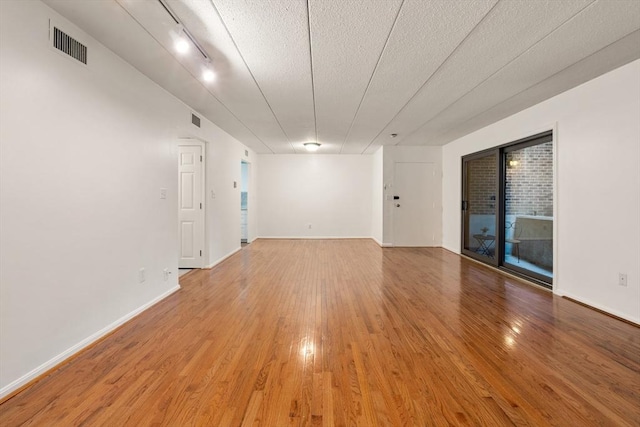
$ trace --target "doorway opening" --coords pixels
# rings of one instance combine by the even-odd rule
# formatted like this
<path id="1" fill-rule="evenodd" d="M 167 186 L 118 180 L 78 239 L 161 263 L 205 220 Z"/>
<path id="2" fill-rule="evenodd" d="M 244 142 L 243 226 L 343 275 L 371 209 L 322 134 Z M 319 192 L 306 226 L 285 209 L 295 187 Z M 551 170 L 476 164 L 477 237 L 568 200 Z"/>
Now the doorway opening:
<path id="1" fill-rule="evenodd" d="M 241 246 L 246 246 L 249 242 L 249 220 L 248 213 L 249 215 L 248 206 L 249 180 L 250 174 L 250 164 L 245 161 L 241 161 L 241 193 L 240 207 L 241 229 Z"/>
<path id="2" fill-rule="evenodd" d="M 535 281 L 549 288 L 553 282 L 554 178 L 553 132 L 546 132 L 501 146 L 462 157 L 462 180 L 463 185 L 462 204 L 462 252 L 468 256 Z"/>

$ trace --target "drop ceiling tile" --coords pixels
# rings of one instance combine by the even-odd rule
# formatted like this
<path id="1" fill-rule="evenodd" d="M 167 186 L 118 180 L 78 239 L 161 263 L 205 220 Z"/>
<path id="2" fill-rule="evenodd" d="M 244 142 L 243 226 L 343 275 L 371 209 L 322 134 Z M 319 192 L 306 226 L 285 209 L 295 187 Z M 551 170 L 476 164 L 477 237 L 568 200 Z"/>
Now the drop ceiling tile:
<path id="1" fill-rule="evenodd" d="M 351 153 L 370 152 L 382 145 L 403 144 L 441 144 L 526 107 L 565 90 L 638 56 L 638 39 L 630 36 L 614 41 L 633 30 L 640 2 L 625 0 L 601 0 L 589 6 L 590 0 L 467 0 L 405 0 L 398 12 L 402 0 L 376 1 L 309 0 L 314 83 L 312 79 L 305 0 L 167 0 L 169 4 L 212 58 L 219 79 L 206 86 L 199 77 L 204 62 L 196 55 L 176 59 L 170 33 L 175 26 L 158 1 L 120 0 L 87 1 L 43 0 L 161 86 L 257 152 L 290 153 L 303 150 L 302 142 L 316 132 L 313 123 L 313 90 L 322 153 Z M 388 133 L 400 133 L 398 139 L 390 139 Z M 582 60 L 608 42 L 613 43 Z M 571 15 L 586 7 L 584 14 Z"/>
<path id="2" fill-rule="evenodd" d="M 439 135 L 447 132 L 458 124 L 462 123 L 552 76 L 575 63 L 599 51 L 640 28 L 640 3 L 627 1 L 628 5 L 638 7 L 620 7 L 621 2 L 595 2 L 534 46 L 427 123 L 405 140 L 401 144 L 412 145 L 420 143 L 429 144 L 425 137 L 429 135 Z M 608 25 L 607 22 L 616 22 L 616 25 Z"/>
<path id="3" fill-rule="evenodd" d="M 443 145 L 454 140 L 546 100 L 624 65 L 640 58 L 640 29 L 557 73 L 545 80 L 485 111 L 451 128 L 444 134 L 426 134 L 419 145 Z"/>
<path id="4" fill-rule="evenodd" d="M 455 1 L 449 0 L 425 1 L 421 0 L 407 0 L 404 4 L 375 74 L 353 125 L 343 152 L 348 153 L 361 153 L 411 98 L 482 19 L 495 4 L 496 0 Z M 395 130 L 382 135 L 385 139 Z"/>
<path id="5" fill-rule="evenodd" d="M 221 16 L 239 50 L 290 141 L 295 142 L 315 140 L 315 126 L 313 106 L 310 57 L 306 3 L 298 1 L 282 0 L 265 1 L 261 0 L 246 0 L 240 8 L 236 0 L 214 0 L 214 4 Z"/>
<path id="6" fill-rule="evenodd" d="M 255 82 L 216 10 L 211 2 L 199 0 L 166 0 L 170 7 L 188 30 L 212 59 L 212 65 L 216 73 L 216 80 L 207 86 L 210 92 L 222 103 L 259 138 L 277 152 L 274 147 L 288 140 Z M 293 149 L 289 143 L 286 153 L 292 153 Z M 150 27 L 153 22 L 144 22 L 144 27 Z M 195 57 L 199 56 L 194 52 Z"/>
<path id="7" fill-rule="evenodd" d="M 416 130 L 425 122 L 436 115 L 528 49 L 592 2 L 591 0 L 572 0 L 560 1 L 550 0 L 548 1 L 501 1 L 496 6 L 397 116 L 385 129 L 376 142 L 382 142 L 386 133 L 399 132 L 399 141 Z"/>
<path id="8" fill-rule="evenodd" d="M 318 139 L 320 143 L 342 144 L 345 138 L 386 41 L 401 3 L 401 0 L 370 1 L 318 0 L 309 0 L 309 6 L 313 71 Z"/>

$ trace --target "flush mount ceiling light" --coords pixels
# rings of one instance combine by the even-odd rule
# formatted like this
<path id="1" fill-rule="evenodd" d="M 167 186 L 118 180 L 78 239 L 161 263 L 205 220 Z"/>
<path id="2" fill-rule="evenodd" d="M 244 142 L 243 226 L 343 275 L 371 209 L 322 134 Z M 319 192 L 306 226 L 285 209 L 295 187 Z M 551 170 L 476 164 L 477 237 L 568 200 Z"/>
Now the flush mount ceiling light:
<path id="1" fill-rule="evenodd" d="M 320 147 L 322 145 L 316 142 L 308 142 L 303 144 L 307 151 L 312 152 L 314 152 L 317 151 Z"/>

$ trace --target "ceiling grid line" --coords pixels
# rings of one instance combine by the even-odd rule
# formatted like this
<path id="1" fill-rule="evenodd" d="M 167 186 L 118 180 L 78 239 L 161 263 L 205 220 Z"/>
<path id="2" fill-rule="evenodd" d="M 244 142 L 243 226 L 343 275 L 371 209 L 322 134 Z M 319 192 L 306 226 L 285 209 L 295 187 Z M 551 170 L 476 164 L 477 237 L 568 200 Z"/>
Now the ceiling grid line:
<path id="1" fill-rule="evenodd" d="M 530 51 L 536 46 L 552 35 L 561 28 L 586 10 L 594 5 L 598 0 L 592 0 L 591 2 L 575 13 L 532 44 L 526 49 L 505 64 L 458 98 L 449 104 L 410 133 L 404 136 L 403 140 L 416 133 L 424 126 L 431 122 L 462 99 L 496 75 L 504 69 Z M 399 145 L 402 141 L 401 139 L 393 145 Z M 491 106 L 489 110 L 495 106 Z"/>
<path id="2" fill-rule="evenodd" d="M 45 4 L 75 24 L 201 116 L 260 154 L 306 153 L 301 144 L 314 141 L 322 144 L 320 153 L 365 155 L 385 146 L 440 146 L 640 58 L 640 3 L 636 0 L 568 0 L 529 2 L 509 0 L 431 1 L 412 0 L 358 1 L 329 0 L 171 0 L 83 2 L 79 0 L 42 0 Z M 177 21 L 182 21 L 215 57 L 217 81 L 210 85 L 201 74 L 206 65 L 196 50 L 185 56 L 177 51 Z M 165 5 L 175 9 L 175 18 Z"/>
<path id="3" fill-rule="evenodd" d="M 348 140 L 354 125 L 362 106 L 370 87 L 377 70 L 387 47 L 392 34 L 397 22 L 397 21 L 406 0 L 402 0 L 402 1 L 394 18 L 394 20 L 373 70 L 359 103 L 352 120 L 346 135 L 342 143 L 340 150 L 341 155 L 345 145 L 347 140 Z"/>
<path id="4" fill-rule="evenodd" d="M 238 53 L 251 77 L 263 98 L 278 125 L 287 139 L 287 141 L 296 154 L 297 152 L 288 135 L 284 129 L 262 89 L 260 85 L 257 81 L 254 75 L 246 61 L 236 42 L 234 38 L 230 32 L 222 16 L 219 12 L 213 1 L 214 0 L 208 0 L 215 11 L 223 25 L 227 33 Z"/>
<path id="5" fill-rule="evenodd" d="M 224 103 L 213 93 L 209 89 L 206 85 L 205 85 L 185 66 L 174 56 L 172 52 L 167 49 L 137 18 L 130 13 L 130 11 L 123 7 L 117 0 L 116 3 L 126 14 L 130 16 L 132 20 L 150 36 L 156 43 L 160 47 L 176 60 L 176 62 L 204 88 L 207 93 L 208 93 L 222 106 L 259 141 L 273 154 L 275 153 L 268 144 L 267 144 L 248 126 Z M 144 74 L 141 70 L 137 70 L 143 74 Z M 137 69 L 139 68 L 133 66 Z"/>
<path id="6" fill-rule="evenodd" d="M 578 63 L 584 61 L 593 56 L 598 54 L 619 42 L 622 38 L 628 37 L 635 33 L 640 32 L 640 30 L 636 30 L 627 34 L 619 40 L 616 40 L 592 53 L 584 57 L 576 63 L 571 64 L 542 80 L 526 88 L 519 92 L 512 95 L 487 109 L 459 123 L 458 126 L 465 124 L 493 109 L 531 89 L 547 81 L 552 79 L 566 70 L 574 66 Z M 450 131 L 452 129 L 448 129 L 436 135 L 433 139 L 436 139 Z"/>
<path id="7" fill-rule="evenodd" d="M 309 46 L 310 66 L 310 73 L 312 94 L 313 110 L 314 120 L 314 124 L 315 142 L 318 143 L 317 117 L 316 108 L 315 86 L 314 77 L 313 62 L 312 41 L 312 37 L 310 19 L 310 13 L 309 0 L 306 0 L 307 16 L 307 21 Z"/>
<path id="8" fill-rule="evenodd" d="M 364 154 L 377 138 L 382 134 L 389 124 L 391 124 L 396 117 L 402 112 L 417 95 L 438 72 L 453 55 L 487 18 L 502 0 L 498 0 L 484 16 L 478 22 L 456 46 L 420 87 L 399 110 L 372 139 L 361 153 Z"/>

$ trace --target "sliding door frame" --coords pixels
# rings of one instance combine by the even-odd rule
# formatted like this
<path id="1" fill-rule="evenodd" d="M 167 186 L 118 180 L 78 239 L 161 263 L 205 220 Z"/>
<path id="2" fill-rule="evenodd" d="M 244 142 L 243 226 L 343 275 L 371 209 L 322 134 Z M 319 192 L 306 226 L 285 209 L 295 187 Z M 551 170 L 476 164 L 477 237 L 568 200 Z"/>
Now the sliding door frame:
<path id="1" fill-rule="evenodd" d="M 555 127 L 548 130 L 504 144 L 463 156 L 461 160 L 462 179 L 461 186 L 461 253 L 469 257 L 533 282 L 546 288 L 552 289 L 557 281 L 557 198 L 556 173 L 557 156 L 556 137 L 557 133 Z M 551 279 L 526 269 L 504 262 L 505 244 L 504 234 L 506 219 L 505 197 L 506 193 L 506 153 L 541 144 L 541 139 L 549 138 L 553 145 L 553 273 Z M 465 197 L 467 174 L 466 164 L 470 161 L 494 154 L 496 158 L 496 172 L 495 192 L 496 196 L 495 205 L 496 212 L 495 229 L 495 253 L 492 259 L 465 248 L 465 233 L 467 233 L 468 223 L 465 212 L 468 202 Z"/>
<path id="2" fill-rule="evenodd" d="M 465 193 L 467 178 L 468 178 L 466 164 L 471 161 L 480 159 L 494 154 L 496 158 L 496 171 L 500 174 L 500 158 L 495 148 L 491 148 L 462 157 L 462 185 L 461 228 L 462 232 L 461 237 L 461 252 L 465 255 L 480 261 L 484 263 L 498 267 L 502 252 L 498 244 L 501 241 L 502 231 L 498 226 L 498 221 L 496 221 L 495 228 L 495 241 L 494 245 L 495 251 L 493 259 L 479 254 L 475 251 L 471 250 L 465 248 L 465 236 L 467 235 L 468 221 L 465 212 L 469 202 L 465 198 Z M 501 200 L 500 196 L 500 179 L 495 181 L 494 192 L 496 196 L 495 205 L 495 215 L 498 219 L 501 206 L 499 205 Z"/>

